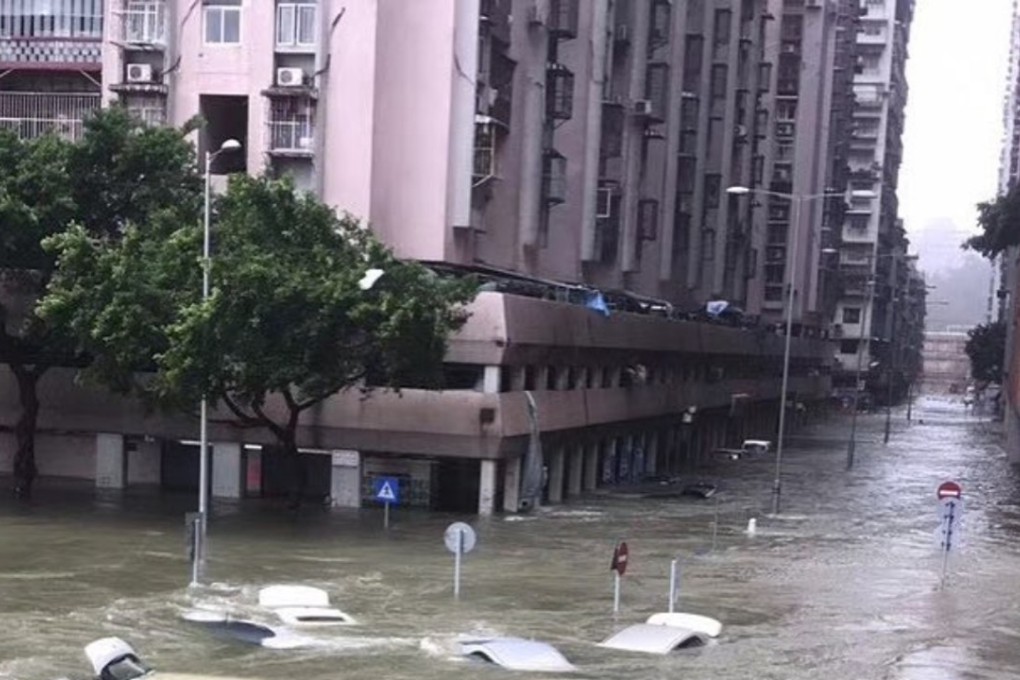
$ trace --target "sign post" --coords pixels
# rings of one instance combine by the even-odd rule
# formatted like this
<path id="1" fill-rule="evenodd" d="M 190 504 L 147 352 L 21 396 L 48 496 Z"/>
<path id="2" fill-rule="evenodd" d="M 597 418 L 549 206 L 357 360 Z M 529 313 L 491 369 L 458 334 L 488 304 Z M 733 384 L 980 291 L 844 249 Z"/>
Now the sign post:
<path id="1" fill-rule="evenodd" d="M 447 527 L 444 533 L 444 543 L 447 549 L 455 555 L 454 567 L 454 597 L 459 599 L 460 593 L 461 567 L 462 556 L 472 551 L 477 541 L 476 533 L 470 525 L 462 522 L 455 522 Z"/>
<path id="2" fill-rule="evenodd" d="M 629 554 L 629 550 L 626 542 L 621 541 L 615 546 L 611 565 L 611 569 L 614 573 L 614 615 L 618 614 L 620 607 L 621 578 L 626 571 L 628 563 Z"/>
<path id="3" fill-rule="evenodd" d="M 939 537 L 940 548 L 942 552 L 942 566 L 940 584 L 940 588 L 945 588 L 947 577 L 949 555 L 953 548 L 959 532 L 958 526 L 963 514 L 962 487 L 957 483 L 950 480 L 940 485 L 937 490 L 940 520 Z"/>
<path id="4" fill-rule="evenodd" d="M 670 566 L 669 594 L 668 611 L 670 613 L 674 613 L 675 607 L 675 603 L 679 586 L 679 560 L 673 559 Z"/>
<path id="5" fill-rule="evenodd" d="M 384 529 L 389 529 L 390 504 L 399 504 L 400 500 L 400 480 L 396 477 L 378 477 L 374 479 L 373 487 L 375 500 L 383 503 L 384 507 Z"/>
<path id="6" fill-rule="evenodd" d="M 192 512 L 186 514 L 185 521 L 187 550 L 191 569 L 191 586 L 197 586 L 202 580 L 204 569 L 204 547 L 202 543 L 203 535 L 201 529 L 202 513 Z"/>

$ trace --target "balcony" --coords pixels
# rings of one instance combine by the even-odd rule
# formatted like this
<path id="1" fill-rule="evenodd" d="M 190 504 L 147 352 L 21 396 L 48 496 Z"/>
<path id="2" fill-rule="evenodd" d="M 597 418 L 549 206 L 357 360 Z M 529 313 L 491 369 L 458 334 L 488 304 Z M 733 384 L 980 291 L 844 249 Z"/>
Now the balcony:
<path id="1" fill-rule="evenodd" d="M 13 68 L 19 69 L 97 71 L 101 69 L 101 48 L 103 33 L 103 19 L 101 11 L 95 14 L 74 14 L 68 6 L 72 3 L 62 3 L 64 10 L 45 15 L 22 15 L 25 8 L 15 9 L 13 2 L 0 2 L 0 69 Z M 89 3 L 98 9 L 101 3 Z M 80 9 L 84 3 L 75 3 Z"/>
<path id="2" fill-rule="evenodd" d="M 313 156 L 314 150 L 314 127 L 310 119 L 278 120 L 274 120 L 269 124 L 270 140 L 269 152 L 275 156 L 304 158 Z"/>
<path id="3" fill-rule="evenodd" d="M 83 130 L 83 121 L 93 112 L 97 111 L 101 106 L 101 97 L 99 93 L 70 93 L 66 94 L 30 92 L 0 92 L 0 129 L 10 130 L 23 139 L 32 139 L 49 134 L 55 134 L 70 141 L 77 141 L 81 137 Z"/>
<path id="4" fill-rule="evenodd" d="M 151 0 L 142 2 L 131 1 L 127 2 L 123 16 L 123 30 L 122 37 L 126 48 L 143 49 L 162 49 L 166 44 L 167 31 L 166 10 L 166 4 L 159 0 Z"/>

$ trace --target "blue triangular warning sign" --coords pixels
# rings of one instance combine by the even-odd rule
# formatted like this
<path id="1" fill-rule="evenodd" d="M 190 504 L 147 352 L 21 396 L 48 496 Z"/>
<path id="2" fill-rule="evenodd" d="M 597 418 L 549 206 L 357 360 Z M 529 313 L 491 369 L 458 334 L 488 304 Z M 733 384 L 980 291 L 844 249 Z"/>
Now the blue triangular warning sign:
<path id="1" fill-rule="evenodd" d="M 391 486 L 389 481 L 384 481 L 380 487 L 376 495 L 377 499 L 387 501 L 396 501 L 396 495 Z"/>

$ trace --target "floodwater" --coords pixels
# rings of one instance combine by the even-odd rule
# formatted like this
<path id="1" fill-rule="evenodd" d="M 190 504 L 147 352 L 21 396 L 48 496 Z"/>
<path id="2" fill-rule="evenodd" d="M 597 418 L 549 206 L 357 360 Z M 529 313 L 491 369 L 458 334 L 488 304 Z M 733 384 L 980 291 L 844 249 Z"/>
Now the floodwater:
<path id="1" fill-rule="evenodd" d="M 505 672 L 452 658 L 452 641 L 458 633 L 481 632 L 539 638 L 556 644 L 589 678 L 754 678 L 897 679 L 1014 678 L 1020 673 L 1020 476 L 1007 465 L 995 425 L 973 417 L 956 404 L 928 400 L 914 408 L 912 425 L 901 411 L 894 414 L 891 443 L 881 444 L 882 415 L 860 417 L 856 469 L 845 471 L 845 419 L 806 429 L 787 447 L 782 465 L 784 504 L 779 518 L 768 516 L 774 459 L 731 462 L 698 474 L 720 482 L 719 501 L 648 499 L 603 493 L 524 517 L 469 518 L 478 530 L 479 546 L 465 559 L 462 599 L 452 598 L 452 560 L 441 542 L 444 527 L 459 516 L 395 512 L 390 532 L 383 533 L 381 512 L 330 513 L 308 507 L 298 516 L 260 505 L 220 514 L 210 524 L 210 586 L 188 590 L 182 514 L 194 504 L 186 498 L 95 500 L 89 492 L 55 499 L 43 492 L 29 508 L 0 505 L 0 678 L 44 680 L 88 674 L 81 647 L 94 638 L 115 634 L 129 640 L 150 664 L 161 670 L 263 678 L 437 679 L 510 677 Z M 252 617 L 258 587 L 283 581 L 327 588 L 336 604 L 362 623 L 335 633 L 320 631 L 321 644 L 310 650 L 276 651 L 211 640 L 178 619 L 184 609 L 197 605 L 226 607 Z M 678 610 L 714 616 L 726 625 L 718 644 L 664 658 L 610 651 L 594 645 L 616 629 L 666 609 L 669 560 L 680 558 L 682 573 Z M 941 591 L 935 489 L 946 478 L 960 481 L 965 494 L 964 543 L 950 560 L 948 585 Z M 613 543 L 622 537 L 630 544 L 630 566 L 623 583 L 622 612 L 613 620 L 610 564 Z M 745 535 L 747 518 L 757 515 L 757 535 Z M 714 551 L 711 527 L 717 511 L 720 526 Z"/>

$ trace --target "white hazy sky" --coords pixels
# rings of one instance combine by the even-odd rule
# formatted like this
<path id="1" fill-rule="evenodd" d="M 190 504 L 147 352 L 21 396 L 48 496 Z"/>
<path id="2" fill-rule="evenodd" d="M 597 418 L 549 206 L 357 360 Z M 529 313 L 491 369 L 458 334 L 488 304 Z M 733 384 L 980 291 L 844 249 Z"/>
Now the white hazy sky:
<path id="1" fill-rule="evenodd" d="M 906 73 L 910 89 L 904 140 L 904 160 L 900 175 L 900 211 L 911 239 L 921 254 L 920 268 L 934 271 L 961 261 L 960 242 L 976 229 L 976 203 L 993 197 L 996 193 L 1011 23 L 1012 0 L 917 0 Z"/>

